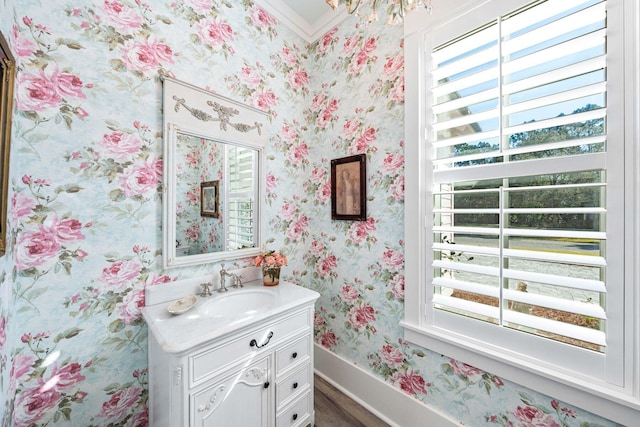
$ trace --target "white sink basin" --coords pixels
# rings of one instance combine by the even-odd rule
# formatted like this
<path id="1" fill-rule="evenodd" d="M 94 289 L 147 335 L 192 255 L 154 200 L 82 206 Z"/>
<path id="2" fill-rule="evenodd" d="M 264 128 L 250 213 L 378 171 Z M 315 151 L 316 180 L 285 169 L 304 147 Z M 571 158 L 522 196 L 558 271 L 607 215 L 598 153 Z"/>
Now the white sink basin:
<path id="1" fill-rule="evenodd" d="M 264 287 L 261 280 L 246 283 L 243 289 L 230 288 L 226 293 L 213 292 L 213 296 L 203 297 L 197 295 L 195 305 L 180 314 L 172 314 L 168 309 L 176 300 L 200 291 L 200 286 L 207 278 L 200 277 L 150 287 L 146 291 L 147 302 L 152 304 L 144 307 L 141 311 L 150 329 L 165 352 L 176 354 L 185 352 L 205 342 L 233 333 L 237 329 L 253 324 L 258 324 L 264 319 L 316 300 L 320 295 L 316 292 L 282 280 L 278 286 Z"/>
<path id="2" fill-rule="evenodd" d="M 226 293 L 219 295 L 208 301 L 205 300 L 197 310 L 197 312 L 200 316 L 210 318 L 219 318 L 233 320 L 240 318 L 245 318 L 263 312 L 271 310 L 273 307 L 276 299 L 274 294 L 268 291 L 252 289 L 242 290 L 238 290 L 232 289 Z"/>

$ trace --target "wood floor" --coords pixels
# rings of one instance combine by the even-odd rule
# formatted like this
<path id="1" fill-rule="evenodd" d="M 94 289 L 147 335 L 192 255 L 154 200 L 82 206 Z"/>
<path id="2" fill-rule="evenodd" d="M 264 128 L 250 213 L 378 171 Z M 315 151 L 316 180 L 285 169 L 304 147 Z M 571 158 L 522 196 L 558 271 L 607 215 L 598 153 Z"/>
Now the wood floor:
<path id="1" fill-rule="evenodd" d="M 315 427 L 390 427 L 356 402 L 341 392 L 332 385 L 316 375 L 314 379 L 315 383 L 314 395 L 315 423 Z"/>

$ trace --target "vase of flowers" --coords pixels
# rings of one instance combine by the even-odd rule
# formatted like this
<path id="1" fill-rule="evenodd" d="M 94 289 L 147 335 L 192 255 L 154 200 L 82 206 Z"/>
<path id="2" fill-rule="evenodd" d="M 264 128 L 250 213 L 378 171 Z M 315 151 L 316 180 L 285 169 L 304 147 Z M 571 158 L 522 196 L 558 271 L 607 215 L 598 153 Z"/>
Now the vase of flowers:
<path id="1" fill-rule="evenodd" d="M 262 268 L 264 286 L 274 286 L 279 284 L 279 282 L 281 267 L 287 265 L 288 261 L 286 256 L 278 252 L 268 250 L 259 254 L 259 255 L 254 258 L 254 266 Z"/>

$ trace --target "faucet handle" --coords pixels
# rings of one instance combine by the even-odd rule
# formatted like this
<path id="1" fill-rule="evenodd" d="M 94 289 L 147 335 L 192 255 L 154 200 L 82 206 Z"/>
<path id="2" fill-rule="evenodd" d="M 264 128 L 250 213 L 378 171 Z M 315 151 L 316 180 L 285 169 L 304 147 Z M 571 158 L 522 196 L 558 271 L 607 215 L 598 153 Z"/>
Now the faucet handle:
<path id="1" fill-rule="evenodd" d="M 233 287 L 237 288 L 241 288 L 243 287 L 242 280 L 242 275 L 240 274 L 235 273 L 231 275 L 234 279 L 234 283 Z"/>
<path id="2" fill-rule="evenodd" d="M 212 294 L 210 288 L 212 287 L 212 283 L 206 282 L 208 283 L 201 283 L 201 285 L 200 285 L 203 289 L 203 290 L 200 295 L 204 297 L 211 296 Z"/>

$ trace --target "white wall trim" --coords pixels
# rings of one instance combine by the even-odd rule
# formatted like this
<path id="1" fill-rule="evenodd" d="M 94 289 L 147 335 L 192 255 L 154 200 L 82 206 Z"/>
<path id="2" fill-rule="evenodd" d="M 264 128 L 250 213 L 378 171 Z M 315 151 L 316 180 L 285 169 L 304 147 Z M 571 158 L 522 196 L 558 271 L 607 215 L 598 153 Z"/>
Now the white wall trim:
<path id="1" fill-rule="evenodd" d="M 631 396 L 618 392 L 608 390 L 605 385 L 600 385 L 556 369 L 546 368 L 515 353 L 508 353 L 501 349 L 490 349 L 483 341 L 475 342 L 467 337 L 460 338 L 447 331 L 441 332 L 434 329 L 425 329 L 404 321 L 400 323 L 405 329 L 405 340 L 428 349 L 433 352 L 452 358 L 498 376 L 504 380 L 526 387 L 604 418 L 628 426 L 636 426 L 640 411 L 640 404 Z"/>
<path id="2" fill-rule="evenodd" d="M 412 426 L 420 424 L 432 427 L 453 427 L 459 425 L 456 421 L 412 397 L 343 358 L 327 350 L 319 345 L 315 344 L 314 358 L 316 374 L 327 381 L 382 420 L 393 427 Z"/>

